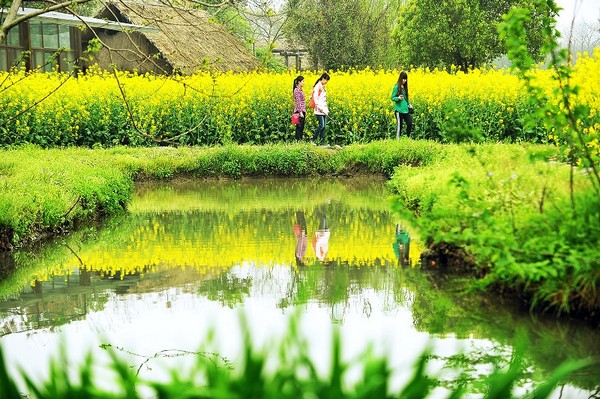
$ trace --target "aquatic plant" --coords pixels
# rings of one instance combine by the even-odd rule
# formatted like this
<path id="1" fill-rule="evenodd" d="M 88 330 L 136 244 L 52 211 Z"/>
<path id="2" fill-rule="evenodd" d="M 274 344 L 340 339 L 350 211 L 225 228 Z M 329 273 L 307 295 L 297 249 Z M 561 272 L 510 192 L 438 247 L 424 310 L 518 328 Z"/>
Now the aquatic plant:
<path id="1" fill-rule="evenodd" d="M 20 375 L 12 375 L 0 347 L 0 399 L 54 399 L 80 397 L 85 398 L 125 398 L 134 399 L 151 397 L 164 398 L 276 398 L 280 399 L 315 398 L 426 398 L 444 392 L 451 398 L 466 398 L 475 393 L 486 399 L 499 398 L 531 398 L 542 399 L 550 397 L 561 380 L 569 374 L 593 364 L 591 359 L 571 361 L 560 366 L 541 384 L 531 387 L 526 365 L 519 348 L 524 342 L 518 343 L 508 364 L 497 365 L 482 382 L 474 380 L 458 368 L 454 370 L 456 383 L 447 389 L 448 381 L 428 369 L 431 359 L 431 350 L 427 349 L 414 363 L 412 373 L 400 387 L 392 383 L 395 373 L 387 357 L 376 355 L 369 348 L 356 358 L 346 359 L 342 356 L 342 338 L 337 330 L 332 331 L 328 365 L 323 371 L 310 356 L 307 343 L 300 332 L 297 317 L 291 317 L 286 334 L 283 338 L 271 341 L 267 348 L 260 348 L 255 343 L 243 315 L 240 319 L 242 350 L 238 359 L 226 359 L 210 348 L 215 342 L 215 334 L 209 334 L 203 348 L 195 352 L 164 351 L 148 356 L 136 354 L 109 344 L 103 345 L 109 356 L 109 374 L 99 370 L 91 355 L 86 356 L 82 364 L 69 364 L 64 346 L 58 358 L 51 362 L 49 376 L 44 379 L 34 378 L 21 371 Z M 140 370 L 157 357 L 195 356 L 195 363 L 188 369 L 171 370 L 169 381 L 147 381 L 140 377 Z"/>

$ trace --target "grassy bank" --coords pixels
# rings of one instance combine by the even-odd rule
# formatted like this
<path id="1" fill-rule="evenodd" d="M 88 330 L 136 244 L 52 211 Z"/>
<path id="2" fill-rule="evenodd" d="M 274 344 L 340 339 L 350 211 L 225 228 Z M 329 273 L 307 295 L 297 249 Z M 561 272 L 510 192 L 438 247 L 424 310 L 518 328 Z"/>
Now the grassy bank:
<path id="1" fill-rule="evenodd" d="M 466 146 L 445 147 L 445 157 L 439 157 L 437 162 L 417 168 L 399 166 L 390 182 L 390 187 L 396 194 L 396 209 L 407 217 L 412 219 L 429 246 L 437 249 L 437 255 L 452 263 L 454 259 L 469 275 L 477 277 L 475 287 L 482 289 L 495 289 L 511 295 L 518 295 L 528 304 L 540 310 L 550 310 L 555 313 L 568 313 L 598 321 L 600 306 L 600 293 L 597 288 L 600 282 L 600 202 L 585 171 L 575 168 L 572 172 L 569 166 L 555 159 L 550 148 L 496 145 Z M 464 263 L 464 255 L 471 261 Z"/>
<path id="2" fill-rule="evenodd" d="M 576 170 L 572 177 L 568 166 L 560 162 L 558 150 L 553 146 L 492 144 L 486 145 L 444 145 L 427 141 L 406 140 L 375 142 L 338 148 L 325 148 L 304 144 L 281 145 L 166 148 L 59 149 L 45 150 L 33 147 L 3 150 L 0 165 L 0 247 L 5 250 L 35 240 L 45 233 L 54 234 L 103 214 L 115 214 L 126 210 L 136 180 L 147 179 L 159 180 L 182 176 L 198 178 L 239 178 L 247 176 L 341 176 L 364 173 L 392 176 L 389 187 L 396 195 L 395 209 L 417 225 L 422 236 L 432 248 L 459 248 L 464 251 L 460 259 L 462 265 L 465 257 L 471 261 L 468 273 L 479 288 L 494 288 L 520 294 L 527 303 L 557 312 L 579 313 L 583 317 L 597 318 L 600 307 L 600 295 L 596 288 L 600 282 L 599 247 L 600 230 L 599 201 L 592 193 L 586 175 Z"/>
<path id="3" fill-rule="evenodd" d="M 390 175 L 397 164 L 423 165 L 431 163 L 440 153 L 442 146 L 431 142 L 403 140 L 356 145 L 340 148 L 323 148 L 305 144 L 258 146 L 243 146 L 164 148 L 140 148 L 84 149 L 78 148 L 45 150 L 35 147 L 25 147 L 1 151 L 0 172 L 0 250 L 5 250 L 37 239 L 47 233 L 52 234 L 99 215 L 114 214 L 125 210 L 130 199 L 134 181 L 144 179 L 168 179 L 178 176 L 187 176 L 197 178 L 238 178 L 246 176 L 326 176 L 365 173 Z"/>

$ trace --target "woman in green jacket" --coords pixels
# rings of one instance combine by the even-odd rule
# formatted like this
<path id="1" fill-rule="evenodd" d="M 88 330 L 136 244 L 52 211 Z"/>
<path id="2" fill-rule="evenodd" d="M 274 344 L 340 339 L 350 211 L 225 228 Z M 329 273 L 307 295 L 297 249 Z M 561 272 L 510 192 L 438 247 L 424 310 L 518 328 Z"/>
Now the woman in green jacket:
<path id="1" fill-rule="evenodd" d="M 407 72 L 402 71 L 399 76 L 398 80 L 393 89 L 391 99 L 394 103 L 394 112 L 397 124 L 396 131 L 396 138 L 399 139 L 402 132 L 403 121 L 407 124 L 406 134 L 409 138 L 412 130 L 412 119 L 409 111 L 412 109 L 412 105 L 409 101 L 408 80 Z"/>

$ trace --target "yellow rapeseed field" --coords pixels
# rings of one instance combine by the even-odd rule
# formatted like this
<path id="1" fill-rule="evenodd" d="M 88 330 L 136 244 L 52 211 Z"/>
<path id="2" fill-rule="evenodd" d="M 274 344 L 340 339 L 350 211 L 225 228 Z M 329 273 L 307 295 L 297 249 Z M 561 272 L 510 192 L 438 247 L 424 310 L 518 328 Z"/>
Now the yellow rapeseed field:
<path id="1" fill-rule="evenodd" d="M 189 77 L 162 77 L 93 70 L 77 78 L 55 73 L 29 74 L 22 72 L 1 75 L 0 145 L 9 145 L 27 142 L 43 146 L 146 145 L 172 141 L 180 144 L 205 145 L 228 143 L 268 143 L 294 140 L 293 128 L 289 120 L 292 109 L 292 84 L 296 72 L 276 73 L 261 72 L 235 73 L 200 72 Z M 469 72 L 416 69 L 409 71 L 410 98 L 416 107 L 414 137 L 449 142 L 472 140 L 472 135 L 460 136 L 462 130 L 473 130 L 488 140 L 546 142 L 552 135 L 541 126 L 525 127 L 524 119 L 532 110 L 521 82 L 507 70 L 476 69 Z M 331 114 L 328 122 L 327 139 L 330 144 L 346 144 L 393 137 L 395 124 L 390 96 L 400 71 L 393 70 L 367 70 L 330 71 L 331 79 L 326 88 Z M 588 105 L 592 111 L 585 132 L 597 135 L 600 104 L 600 51 L 593 55 L 583 54 L 578 60 L 573 81 L 582 88 L 574 102 Z M 540 69 L 535 72 L 536 82 L 550 93 L 556 84 L 547 70 Z M 305 71 L 306 84 L 304 89 L 307 96 L 320 73 Z M 308 117 L 307 140 L 311 136 L 315 121 Z"/>

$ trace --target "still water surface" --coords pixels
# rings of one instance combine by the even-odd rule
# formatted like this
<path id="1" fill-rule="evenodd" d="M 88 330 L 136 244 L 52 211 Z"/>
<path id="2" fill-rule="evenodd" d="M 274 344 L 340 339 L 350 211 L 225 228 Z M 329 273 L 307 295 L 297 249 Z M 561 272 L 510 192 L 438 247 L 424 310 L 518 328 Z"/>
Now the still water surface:
<path id="1" fill-rule="evenodd" d="M 520 389 L 526 391 L 531 381 L 542 381 L 561 361 L 600 355 L 600 333 L 580 323 L 534 318 L 497 298 L 485 298 L 481 294 L 457 295 L 445 275 L 434 268 L 421 268 L 419 258 L 423 246 L 416 231 L 390 213 L 383 180 L 373 179 L 322 180 L 289 179 L 240 181 L 186 181 L 139 185 L 128 213 L 97 226 L 91 226 L 36 249 L 0 259 L 0 342 L 13 372 L 21 367 L 35 378 L 45 378 L 50 360 L 64 343 L 69 359 L 77 364 L 91 350 L 100 363 L 107 358 L 101 344 L 111 344 L 138 369 L 142 378 L 166 380 L 169 368 L 185 369 L 194 358 L 184 353 L 198 351 L 210 330 L 216 332 L 218 354 L 234 363 L 241 352 L 240 314 L 245 315 L 256 346 L 270 348 L 289 328 L 290 315 L 299 314 L 302 334 L 309 340 L 309 352 L 322 373 L 327 371 L 333 329 L 340 330 L 345 359 L 354 359 L 370 344 L 375 354 L 388 357 L 394 369 L 394 390 L 410 378 L 414 361 L 428 345 L 433 351 L 431 370 L 442 381 L 436 395 L 445 396 L 443 386 L 454 386 L 455 369 L 466 371 L 474 383 L 497 366 L 505 366 L 512 355 L 515 330 L 521 330 L 529 339 L 526 356 L 531 374 Z M 591 368 L 572 377 L 555 392 L 554 398 L 589 398 L 600 393 L 600 371 Z M 411 236 L 409 251 L 403 256 L 404 233 Z"/>

